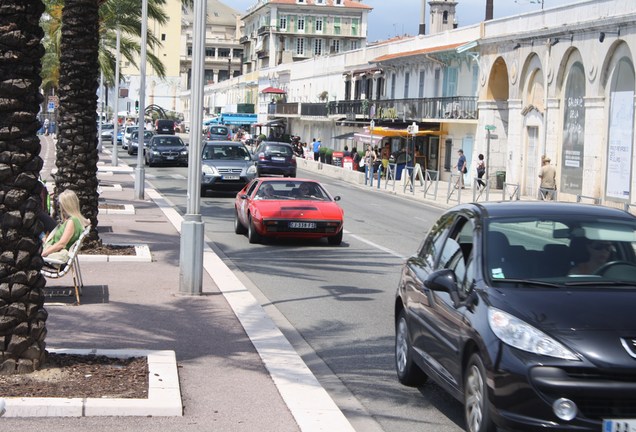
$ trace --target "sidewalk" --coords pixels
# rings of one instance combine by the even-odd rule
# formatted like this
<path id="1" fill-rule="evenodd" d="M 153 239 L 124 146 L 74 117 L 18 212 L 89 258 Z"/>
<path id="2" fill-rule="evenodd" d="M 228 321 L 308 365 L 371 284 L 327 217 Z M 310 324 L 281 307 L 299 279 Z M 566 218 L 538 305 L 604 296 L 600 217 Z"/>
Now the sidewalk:
<path id="1" fill-rule="evenodd" d="M 51 431 L 200 431 L 353 431 L 347 420 L 254 298 L 214 252 L 206 245 L 204 253 L 203 296 L 185 296 L 179 294 L 180 215 L 149 184 L 145 185 L 146 200 L 134 200 L 134 179 L 129 168 L 111 167 L 109 158 L 103 155 L 98 174 L 101 189 L 100 203 L 134 206 L 134 215 L 100 211 L 98 230 L 104 243 L 147 244 L 152 257 L 152 262 L 111 261 L 105 262 L 80 256 L 84 287 L 81 306 L 70 306 L 75 299 L 71 296 L 47 298 L 45 305 L 49 315 L 47 322 L 47 348 L 172 350 L 176 353 L 183 413 L 182 417 L 79 417 L 11 418 L 11 399 L 7 400 L 7 413 L 0 421 L 7 430 L 38 430 L 44 425 Z M 69 275 L 59 280 L 47 280 L 47 289 L 68 287 L 73 283 Z"/>

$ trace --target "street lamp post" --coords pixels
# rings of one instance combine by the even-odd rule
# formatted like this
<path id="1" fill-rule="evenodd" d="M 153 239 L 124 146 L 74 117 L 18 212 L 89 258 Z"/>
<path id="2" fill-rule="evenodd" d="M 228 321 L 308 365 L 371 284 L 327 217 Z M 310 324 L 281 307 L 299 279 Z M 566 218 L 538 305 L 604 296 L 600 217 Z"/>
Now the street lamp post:
<path id="1" fill-rule="evenodd" d="M 138 126 L 138 144 L 137 165 L 135 171 L 135 198 L 139 200 L 144 200 L 144 193 L 145 173 L 143 159 L 145 128 L 145 93 L 146 71 L 147 49 L 147 38 L 148 4 L 148 0 L 142 0 L 142 19 L 140 65 L 140 78 L 139 101 Z"/>
<path id="2" fill-rule="evenodd" d="M 201 146 L 202 134 L 203 110 L 205 32 L 206 28 L 206 0 L 194 0 L 193 11 L 194 20 L 193 25 L 192 78 L 190 109 L 191 119 L 189 142 L 189 153 L 186 212 L 181 225 L 180 260 L 180 273 L 179 290 L 182 295 L 200 295 L 202 290 L 203 250 L 204 226 L 200 213 Z"/>
<path id="3" fill-rule="evenodd" d="M 120 56 L 120 43 L 121 31 L 119 25 L 116 34 L 116 60 L 115 79 L 114 110 L 113 136 L 112 141 L 113 147 L 111 155 L 111 162 L 112 166 L 118 166 L 118 148 L 117 143 L 119 111 L 119 90 Z"/>

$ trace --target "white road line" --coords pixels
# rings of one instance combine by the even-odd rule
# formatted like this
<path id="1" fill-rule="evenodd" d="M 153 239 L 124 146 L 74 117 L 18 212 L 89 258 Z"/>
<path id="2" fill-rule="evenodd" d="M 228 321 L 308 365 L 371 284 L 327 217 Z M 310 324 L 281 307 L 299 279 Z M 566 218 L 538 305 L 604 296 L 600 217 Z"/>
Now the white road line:
<path id="1" fill-rule="evenodd" d="M 403 260 L 408 258 L 392 250 L 379 245 L 358 235 L 352 234 L 345 230 L 345 234 L 371 246 L 389 254 L 399 258 Z"/>
<path id="2" fill-rule="evenodd" d="M 178 180 L 185 180 L 186 178 L 186 177 L 180 174 L 172 174 L 174 175 L 170 175 L 170 177 Z"/>

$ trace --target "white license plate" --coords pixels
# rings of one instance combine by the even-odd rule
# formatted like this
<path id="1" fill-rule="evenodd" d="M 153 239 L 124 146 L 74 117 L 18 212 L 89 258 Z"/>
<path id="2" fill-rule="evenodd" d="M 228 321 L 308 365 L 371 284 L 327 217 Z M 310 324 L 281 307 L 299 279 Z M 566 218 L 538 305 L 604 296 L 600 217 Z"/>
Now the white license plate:
<path id="1" fill-rule="evenodd" d="M 271 157 L 271 160 L 274 161 L 285 161 L 285 158 L 283 157 Z"/>
<path id="2" fill-rule="evenodd" d="M 607 420 L 603 420 L 603 432 L 636 432 L 636 419 L 613 419 Z"/>
<path id="3" fill-rule="evenodd" d="M 315 229 L 316 227 L 316 223 L 314 222 L 289 222 L 289 228 L 294 228 L 299 229 L 297 228 L 304 229 Z"/>
<path id="4" fill-rule="evenodd" d="M 240 176 L 234 175 L 225 175 L 221 177 L 223 178 L 221 179 L 226 180 L 239 180 L 240 178 Z"/>
<path id="5" fill-rule="evenodd" d="M 173 160 L 176 158 L 172 156 L 169 156 L 165 158 L 168 160 Z"/>

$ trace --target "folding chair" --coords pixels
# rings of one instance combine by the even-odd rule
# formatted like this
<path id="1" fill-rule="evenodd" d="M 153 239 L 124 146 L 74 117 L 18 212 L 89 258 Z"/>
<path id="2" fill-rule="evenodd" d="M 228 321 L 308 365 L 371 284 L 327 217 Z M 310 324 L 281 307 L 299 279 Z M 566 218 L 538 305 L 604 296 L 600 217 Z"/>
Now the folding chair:
<path id="1" fill-rule="evenodd" d="M 70 272 L 72 274 L 76 300 L 78 306 L 80 303 L 80 296 L 82 293 L 83 283 L 78 255 L 83 239 L 87 236 L 90 231 L 91 226 L 89 225 L 83 231 L 77 241 L 73 244 L 69 250 L 69 258 L 66 264 L 61 266 L 57 271 L 51 268 L 42 268 L 41 272 L 44 276 L 49 278 L 58 279 L 63 277 Z"/>

